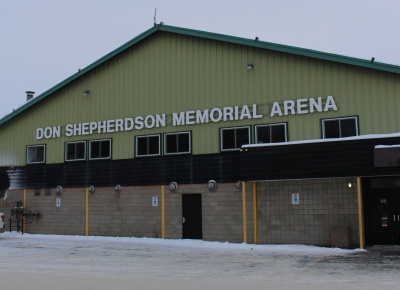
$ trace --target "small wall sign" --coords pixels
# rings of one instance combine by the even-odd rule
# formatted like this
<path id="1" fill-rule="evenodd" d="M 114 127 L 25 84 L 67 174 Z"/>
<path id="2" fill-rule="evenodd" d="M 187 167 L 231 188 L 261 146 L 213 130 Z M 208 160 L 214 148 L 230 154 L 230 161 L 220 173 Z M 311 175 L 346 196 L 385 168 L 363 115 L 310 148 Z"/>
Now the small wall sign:
<path id="1" fill-rule="evenodd" d="M 293 193 L 292 196 L 292 204 L 296 205 L 299 204 L 299 193 Z"/>
<path id="2" fill-rule="evenodd" d="M 56 198 L 56 207 L 61 207 L 61 198 Z"/>
<path id="3" fill-rule="evenodd" d="M 158 206 L 158 197 L 154 196 L 152 198 L 152 206 Z"/>

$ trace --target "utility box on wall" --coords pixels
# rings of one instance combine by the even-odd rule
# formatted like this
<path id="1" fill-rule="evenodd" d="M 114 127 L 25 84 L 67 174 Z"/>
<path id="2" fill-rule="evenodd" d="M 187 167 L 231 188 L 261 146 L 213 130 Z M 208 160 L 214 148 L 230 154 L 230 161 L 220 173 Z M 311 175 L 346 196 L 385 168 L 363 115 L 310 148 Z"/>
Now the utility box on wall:
<path id="1" fill-rule="evenodd" d="M 332 229 L 332 247 L 345 248 L 350 248 L 352 247 L 351 236 L 351 227 L 347 226 L 333 226 Z"/>

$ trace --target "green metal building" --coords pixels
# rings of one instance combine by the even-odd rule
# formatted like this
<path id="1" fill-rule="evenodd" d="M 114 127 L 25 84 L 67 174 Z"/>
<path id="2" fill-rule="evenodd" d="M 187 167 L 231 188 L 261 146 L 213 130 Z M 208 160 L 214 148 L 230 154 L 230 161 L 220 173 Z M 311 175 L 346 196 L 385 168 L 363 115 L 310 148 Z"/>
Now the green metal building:
<path id="1" fill-rule="evenodd" d="M 400 244 L 400 238 L 400 148 L 400 116 L 400 67 L 376 62 L 265 42 L 257 38 L 252 40 L 158 24 L 42 94 L 29 100 L 26 104 L 0 120 L 0 188 L 5 196 L 1 205 L 13 224 L 16 201 L 21 201 L 23 230 L 32 233 L 189 238 L 220 241 L 260 243 L 296 243 L 350 247 L 363 247 L 369 244 Z"/>

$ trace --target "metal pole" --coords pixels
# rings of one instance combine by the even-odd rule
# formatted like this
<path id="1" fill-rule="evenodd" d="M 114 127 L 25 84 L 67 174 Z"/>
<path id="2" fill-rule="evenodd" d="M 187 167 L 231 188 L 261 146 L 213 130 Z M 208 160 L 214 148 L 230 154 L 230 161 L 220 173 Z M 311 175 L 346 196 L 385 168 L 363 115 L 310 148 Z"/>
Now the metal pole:
<path id="1" fill-rule="evenodd" d="M 357 183 L 358 203 L 358 207 L 359 227 L 359 237 L 360 249 L 364 249 L 365 248 L 364 241 L 364 233 L 363 214 L 363 207 L 362 202 L 363 204 L 362 195 L 362 190 L 361 177 L 357 177 Z"/>
<path id="2" fill-rule="evenodd" d="M 242 183 L 242 202 L 243 220 L 243 242 L 246 243 L 247 243 L 247 216 L 246 199 L 246 183 L 244 180 Z"/>
<path id="3" fill-rule="evenodd" d="M 253 182 L 252 185 L 253 204 L 253 240 L 254 244 L 258 244 L 258 228 L 257 205 L 257 186 L 256 182 Z"/>
<path id="4" fill-rule="evenodd" d="M 165 187 L 163 184 L 160 189 L 161 201 L 161 238 L 164 239 L 166 238 L 165 233 Z"/>

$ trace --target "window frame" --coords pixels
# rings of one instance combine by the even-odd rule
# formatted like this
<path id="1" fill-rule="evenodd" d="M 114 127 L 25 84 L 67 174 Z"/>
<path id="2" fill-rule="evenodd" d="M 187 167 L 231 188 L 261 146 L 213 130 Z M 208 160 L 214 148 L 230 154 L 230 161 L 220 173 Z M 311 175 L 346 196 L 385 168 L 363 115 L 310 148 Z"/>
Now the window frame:
<path id="1" fill-rule="evenodd" d="M 165 133 L 163 135 L 163 151 L 164 155 L 177 155 L 188 154 L 192 154 L 192 132 L 190 131 L 179 131 L 181 132 L 177 132 Z M 189 147 L 189 151 L 172 153 L 167 153 L 167 146 L 168 146 L 167 142 L 166 137 L 172 135 L 182 135 L 184 134 L 188 134 Z M 179 143 L 178 146 L 179 148 Z"/>
<path id="2" fill-rule="evenodd" d="M 350 137 L 359 136 L 359 127 L 358 116 L 348 116 L 346 117 L 341 117 L 331 118 L 321 119 L 321 125 L 322 135 L 322 139 L 331 139 L 346 138 Z M 356 135 L 352 136 L 342 137 L 341 130 L 340 122 L 341 120 L 345 120 L 348 119 L 354 119 L 355 121 L 355 127 Z M 325 127 L 324 122 L 327 121 L 331 121 L 333 120 L 338 120 L 339 122 L 339 137 L 327 138 L 325 135 Z"/>
<path id="3" fill-rule="evenodd" d="M 64 157 L 64 161 L 67 162 L 85 161 L 87 160 L 87 141 L 85 140 L 81 140 L 83 141 L 77 141 L 65 142 L 65 146 L 64 148 L 65 152 Z M 68 149 L 67 151 L 68 144 L 72 144 L 73 143 L 84 143 L 84 158 L 82 159 L 67 159 L 68 153 Z"/>
<path id="4" fill-rule="evenodd" d="M 98 139 L 88 140 L 89 147 L 88 150 L 88 159 L 92 161 L 93 160 L 103 160 L 112 159 L 112 139 L 110 138 L 107 138 L 103 139 Z M 93 158 L 91 156 L 92 152 L 92 148 L 91 144 L 94 142 L 100 142 L 103 141 L 109 141 L 110 143 L 110 149 L 109 147 L 110 152 L 109 157 L 105 157 Z"/>
<path id="5" fill-rule="evenodd" d="M 241 149 L 240 147 L 238 148 L 227 149 L 223 149 L 223 131 L 234 130 L 238 129 L 242 129 L 247 128 L 248 134 L 248 140 L 249 142 L 245 144 L 251 144 L 252 140 L 251 131 L 251 126 L 247 125 L 248 126 L 243 126 L 227 127 L 221 128 L 219 129 L 220 133 L 220 151 L 222 152 L 237 151 Z M 235 145 L 236 147 L 236 144 Z"/>
<path id="6" fill-rule="evenodd" d="M 27 145 L 26 148 L 26 164 L 42 164 L 46 163 L 46 145 L 44 144 L 41 144 L 37 145 Z M 43 153 L 43 161 L 37 162 L 29 162 L 28 160 L 29 152 L 29 148 L 33 148 L 31 147 L 39 148 L 37 147 L 42 147 L 44 148 Z"/>
<path id="7" fill-rule="evenodd" d="M 157 156 L 161 156 L 161 148 L 162 150 L 161 141 L 161 134 L 150 134 L 148 135 L 141 135 L 135 136 L 135 157 L 146 157 Z M 138 151 L 139 148 L 138 144 L 138 140 L 141 138 L 154 137 L 157 136 L 158 138 L 158 154 L 152 154 L 140 155 Z"/>
<path id="8" fill-rule="evenodd" d="M 280 123 L 275 123 L 259 124 L 254 126 L 254 144 L 268 144 L 279 143 L 283 143 L 288 142 L 288 123 L 286 122 L 278 122 Z M 257 129 L 261 127 L 267 127 L 280 126 L 283 125 L 284 127 L 284 129 L 285 141 L 281 142 L 277 142 L 261 143 L 258 142 L 258 131 Z M 271 131 L 270 134 L 270 139 L 272 139 L 271 136 Z"/>

